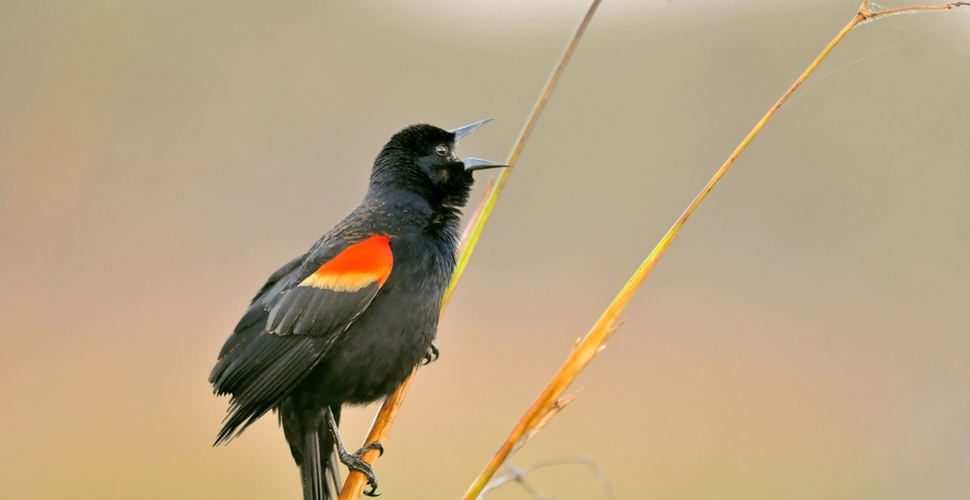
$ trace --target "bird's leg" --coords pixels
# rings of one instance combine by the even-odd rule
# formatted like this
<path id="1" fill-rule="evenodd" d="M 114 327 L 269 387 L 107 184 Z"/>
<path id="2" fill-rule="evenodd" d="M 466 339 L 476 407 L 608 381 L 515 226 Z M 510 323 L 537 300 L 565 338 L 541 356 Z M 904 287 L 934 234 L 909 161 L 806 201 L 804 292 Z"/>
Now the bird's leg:
<path id="1" fill-rule="evenodd" d="M 364 492 L 365 495 L 373 497 L 381 495 L 376 492 L 378 485 L 378 480 L 371 464 L 363 460 L 362 456 L 369 451 L 376 450 L 382 455 L 384 451 L 381 442 L 375 441 L 367 444 L 354 453 L 349 453 L 343 444 L 338 432 L 337 425 L 331 409 L 327 405 L 327 417 L 332 436 L 333 436 L 337 446 L 337 453 L 341 462 L 352 471 L 360 472 L 366 476 L 370 487 L 369 491 Z"/>
<path id="2" fill-rule="evenodd" d="M 437 360 L 440 354 L 440 351 L 436 344 L 432 343 L 429 348 L 427 353 L 424 355 L 423 359 L 422 366 L 425 366 Z"/>

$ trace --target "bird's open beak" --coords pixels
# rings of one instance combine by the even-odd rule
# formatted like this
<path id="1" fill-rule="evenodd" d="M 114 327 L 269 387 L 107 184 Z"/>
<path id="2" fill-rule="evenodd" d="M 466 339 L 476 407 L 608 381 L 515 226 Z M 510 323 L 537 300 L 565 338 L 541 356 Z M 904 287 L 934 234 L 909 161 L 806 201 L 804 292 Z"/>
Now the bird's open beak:
<path id="1" fill-rule="evenodd" d="M 476 158 L 466 158 L 462 160 L 465 166 L 465 171 L 470 171 L 502 167 L 508 166 L 487 160 Z M 463 137 L 469 134 L 478 128 L 492 120 L 491 117 L 450 131 L 455 135 L 456 142 Z"/>
<path id="2" fill-rule="evenodd" d="M 456 141 L 469 134 L 478 128 L 492 120 L 492 118 L 488 118 L 462 127 L 454 129 L 449 132 L 455 134 L 455 139 Z"/>
<path id="3" fill-rule="evenodd" d="M 462 160 L 466 171 L 471 171 L 502 167 L 506 167 L 507 165 L 497 163 L 487 160 L 469 157 Z"/>

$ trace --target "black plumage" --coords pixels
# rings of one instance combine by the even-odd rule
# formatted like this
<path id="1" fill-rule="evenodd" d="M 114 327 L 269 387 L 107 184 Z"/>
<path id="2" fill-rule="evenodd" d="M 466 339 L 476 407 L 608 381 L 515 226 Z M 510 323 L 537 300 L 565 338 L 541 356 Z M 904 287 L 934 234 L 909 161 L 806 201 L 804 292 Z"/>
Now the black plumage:
<path id="1" fill-rule="evenodd" d="M 472 170 L 500 166 L 483 160 L 458 158 L 455 152 L 456 141 L 485 122 L 449 131 L 425 124 L 409 126 L 392 137 L 375 159 L 367 194 L 361 204 L 312 246 L 309 252 L 278 269 L 261 288 L 225 344 L 209 377 L 216 393 L 231 395 L 227 417 L 215 444 L 230 440 L 270 410 L 278 410 L 284 433 L 302 474 L 305 500 L 327 499 L 337 477 L 331 455 L 338 435 L 328 424 L 328 408 L 338 423 L 341 405 L 372 403 L 392 393 L 433 348 L 442 296 L 454 269 L 459 233 L 460 209 L 466 204 L 473 181 Z M 378 485 L 369 465 L 341 449 L 337 451 L 345 465 L 369 475 L 372 494 Z"/>

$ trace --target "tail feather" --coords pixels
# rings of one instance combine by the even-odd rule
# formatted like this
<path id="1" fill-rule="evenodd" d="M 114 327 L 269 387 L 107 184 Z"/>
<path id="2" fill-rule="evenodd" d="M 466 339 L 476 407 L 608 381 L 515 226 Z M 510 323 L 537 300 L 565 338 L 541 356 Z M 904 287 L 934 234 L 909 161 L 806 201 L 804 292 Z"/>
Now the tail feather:
<path id="1" fill-rule="evenodd" d="M 300 469 L 304 495 L 304 500 L 329 500 L 337 496 L 336 489 L 341 482 L 335 454 L 335 443 L 329 429 L 325 415 L 325 410 L 309 417 L 304 413 L 296 415 L 288 414 L 285 404 L 281 416 L 285 433 L 295 460 Z M 334 416 L 339 419 L 339 409 Z"/>
<path id="2" fill-rule="evenodd" d="M 320 437 L 317 429 L 312 429 L 305 433 L 304 452 L 304 461 L 300 466 L 305 500 L 323 500 L 329 498 L 325 477 L 325 469 L 322 463 L 324 460 L 321 455 L 320 444 Z"/>
<path id="3" fill-rule="evenodd" d="M 330 454 L 328 462 L 330 466 L 326 469 L 329 477 L 329 485 L 334 489 L 333 496 L 336 497 L 340 494 L 336 489 L 338 485 L 343 485 L 340 475 L 339 465 L 338 467 L 339 460 L 335 448 Z"/>

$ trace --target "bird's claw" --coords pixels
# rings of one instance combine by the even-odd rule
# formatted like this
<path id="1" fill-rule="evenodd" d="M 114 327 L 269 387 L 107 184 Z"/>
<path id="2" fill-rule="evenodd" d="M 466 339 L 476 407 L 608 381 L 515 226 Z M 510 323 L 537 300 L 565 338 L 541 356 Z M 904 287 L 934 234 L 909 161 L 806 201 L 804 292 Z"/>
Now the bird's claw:
<path id="1" fill-rule="evenodd" d="M 425 366 L 437 360 L 440 354 L 440 351 L 436 344 L 432 343 L 425 355 L 424 354 L 423 359 L 422 366 Z"/>
<path id="2" fill-rule="evenodd" d="M 371 464 L 367 462 L 361 457 L 369 451 L 375 450 L 379 451 L 379 456 L 383 455 L 384 449 L 381 443 L 376 440 L 364 446 L 354 453 L 349 453 L 344 450 L 339 451 L 340 460 L 349 470 L 359 472 L 366 476 L 367 482 L 371 489 L 362 493 L 370 497 L 375 497 L 381 494 L 377 492 L 378 484 L 378 480 Z"/>
<path id="3" fill-rule="evenodd" d="M 373 450 L 377 450 L 379 453 L 379 457 L 383 455 L 384 451 L 383 445 L 378 441 L 372 441 L 363 447 L 355 453 L 361 456 L 366 453 Z"/>

